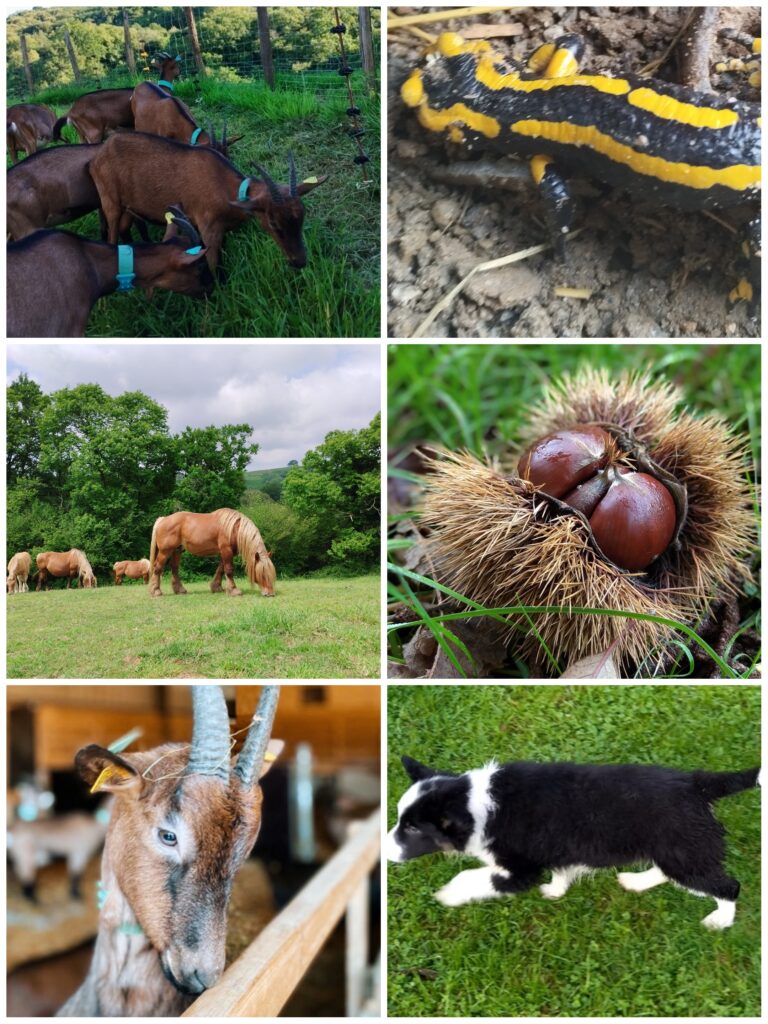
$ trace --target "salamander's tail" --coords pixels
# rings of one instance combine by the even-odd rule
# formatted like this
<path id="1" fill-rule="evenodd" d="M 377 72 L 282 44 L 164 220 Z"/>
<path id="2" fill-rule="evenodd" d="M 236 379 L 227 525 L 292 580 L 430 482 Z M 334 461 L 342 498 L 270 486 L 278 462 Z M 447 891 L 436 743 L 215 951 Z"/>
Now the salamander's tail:
<path id="1" fill-rule="evenodd" d="M 701 771 L 693 773 L 693 782 L 707 800 L 716 800 L 751 788 L 760 787 L 761 783 L 761 769 L 757 767 L 737 772 L 707 772 Z"/>

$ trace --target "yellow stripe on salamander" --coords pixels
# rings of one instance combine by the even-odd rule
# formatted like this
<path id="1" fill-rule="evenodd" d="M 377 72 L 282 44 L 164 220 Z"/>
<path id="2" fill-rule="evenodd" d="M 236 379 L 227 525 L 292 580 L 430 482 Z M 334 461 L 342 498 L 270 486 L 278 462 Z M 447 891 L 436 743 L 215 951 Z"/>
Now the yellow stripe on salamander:
<path id="1" fill-rule="evenodd" d="M 658 117 L 699 128 L 719 129 L 732 126 L 739 121 L 739 115 L 732 109 L 719 109 L 701 106 L 679 101 L 671 97 L 662 95 L 649 88 L 638 88 L 629 93 L 627 100 L 631 104 Z"/>
<path id="2" fill-rule="evenodd" d="M 461 141 L 461 135 L 456 129 L 463 124 L 489 138 L 497 138 L 501 131 L 501 124 L 497 119 L 473 110 L 462 103 L 457 103 L 443 110 L 437 110 L 429 107 L 420 71 L 416 69 L 401 87 L 401 96 L 406 105 L 418 109 L 418 118 L 423 127 L 436 132 L 449 131 L 453 141 Z"/>
<path id="3" fill-rule="evenodd" d="M 517 71 L 504 74 L 496 70 L 492 56 L 484 55 L 478 60 L 475 76 L 479 83 L 494 91 L 509 90 L 528 93 L 566 87 L 588 87 L 600 92 L 618 96 L 627 94 L 631 88 L 627 80 L 610 78 L 606 76 L 572 75 L 560 78 L 534 79 L 522 79 Z"/>
<path id="4" fill-rule="evenodd" d="M 511 132 L 540 140 L 552 141 L 566 145 L 586 147 L 628 167 L 639 174 L 665 182 L 705 190 L 718 185 L 738 191 L 744 191 L 760 187 L 760 167 L 738 164 L 720 169 L 668 161 L 660 157 L 640 153 L 599 131 L 596 127 L 574 125 L 568 122 L 547 122 L 535 120 L 526 120 L 512 123 Z"/>

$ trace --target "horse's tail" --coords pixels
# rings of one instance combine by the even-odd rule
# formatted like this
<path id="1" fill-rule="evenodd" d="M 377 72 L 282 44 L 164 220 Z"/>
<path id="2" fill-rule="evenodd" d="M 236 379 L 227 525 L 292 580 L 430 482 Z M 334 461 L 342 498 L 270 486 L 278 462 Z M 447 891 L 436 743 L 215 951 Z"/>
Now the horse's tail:
<path id="1" fill-rule="evenodd" d="M 61 134 L 62 129 L 69 123 L 69 116 L 67 114 L 57 120 L 53 127 L 53 140 L 58 141 L 64 141 Z"/>
<path id="2" fill-rule="evenodd" d="M 270 591 L 273 590 L 276 577 L 276 571 L 258 528 L 247 516 L 231 509 L 220 509 L 217 513 L 222 524 L 229 532 L 230 540 L 237 529 L 237 550 L 244 564 L 250 584 L 256 584 Z"/>
<path id="3" fill-rule="evenodd" d="M 149 561 L 149 570 L 151 575 L 154 571 L 154 567 L 157 550 L 157 530 L 159 524 L 164 517 L 158 517 L 153 526 L 151 537 Z"/>

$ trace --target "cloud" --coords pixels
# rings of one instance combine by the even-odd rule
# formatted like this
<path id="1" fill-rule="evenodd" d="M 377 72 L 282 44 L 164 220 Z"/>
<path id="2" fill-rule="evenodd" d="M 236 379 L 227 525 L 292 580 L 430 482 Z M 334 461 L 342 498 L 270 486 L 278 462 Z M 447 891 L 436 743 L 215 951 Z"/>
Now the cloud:
<path id="1" fill-rule="evenodd" d="M 252 440 L 261 447 L 250 468 L 272 468 L 285 465 L 291 458 L 299 460 L 333 429 L 361 429 L 381 408 L 379 344 L 292 345 L 233 344 L 81 344 L 61 345 L 8 345 L 7 381 L 12 381 L 23 371 L 47 392 L 84 383 L 96 383 L 113 396 L 132 389 L 144 392 L 168 409 L 170 430 L 175 434 L 187 426 L 199 427 L 229 423 L 249 423 L 253 428 Z"/>

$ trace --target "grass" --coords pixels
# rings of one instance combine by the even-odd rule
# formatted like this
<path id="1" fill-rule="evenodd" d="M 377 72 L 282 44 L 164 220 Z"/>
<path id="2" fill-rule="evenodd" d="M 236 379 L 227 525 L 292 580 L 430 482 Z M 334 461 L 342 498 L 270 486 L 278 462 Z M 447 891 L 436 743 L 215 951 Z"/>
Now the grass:
<path id="1" fill-rule="evenodd" d="M 414 444 L 437 444 L 454 451 L 465 447 L 481 457 L 486 453 L 506 458 L 518 439 L 529 408 L 540 400 L 543 389 L 550 380 L 584 365 L 601 366 L 613 371 L 651 368 L 654 373 L 677 384 L 691 408 L 723 417 L 735 431 L 748 436 L 751 479 L 757 479 L 760 460 L 760 347 L 753 345 L 592 345 L 576 344 L 454 345 L 391 345 L 388 378 L 390 473 L 420 486 L 421 479 L 398 468 L 398 462 Z M 412 611 L 411 621 L 421 620 L 431 631 L 454 664 L 459 646 L 446 631 L 447 624 L 429 612 L 434 593 L 429 577 L 416 582 L 394 568 L 389 589 L 392 604 L 398 607 L 399 620 L 391 628 L 390 657 L 396 662 L 404 660 L 402 646 L 411 634 L 403 626 L 402 604 Z M 756 588 L 743 603 L 740 630 L 759 628 L 759 595 Z M 692 670 L 686 648 L 680 643 L 680 658 L 671 675 L 688 676 Z M 747 679 L 754 670 L 754 658 L 743 658 L 737 671 Z M 510 676 L 528 676 L 528 667 L 517 661 L 508 668 Z M 406 542 L 397 535 L 392 548 L 395 558 Z M 396 518 L 411 517 L 409 510 Z"/>
<path id="2" fill-rule="evenodd" d="M 227 235 L 224 247 L 224 265 L 229 279 L 207 299 L 196 300 L 160 290 L 149 302 L 141 291 L 109 296 L 98 302 L 88 323 L 89 337 L 378 337 L 380 332 L 379 98 L 368 96 L 359 80 L 354 98 L 361 109 L 372 184 L 363 188 L 361 171 L 352 161 L 357 152 L 348 134 L 347 102 L 345 90 L 304 89 L 271 91 L 261 83 L 223 83 L 209 80 L 179 84 L 174 94 L 185 100 L 201 127 L 212 121 L 218 134 L 226 118 L 228 135 L 245 134 L 231 151 L 232 162 L 246 174 L 254 161 L 263 165 L 277 181 L 287 181 L 287 151 L 294 153 L 300 178 L 328 175 L 328 181 L 306 197 L 305 241 L 308 264 L 302 272 L 292 270 L 275 243 L 255 222 Z M 63 115 L 81 90 L 61 86 L 34 97 L 34 102 L 46 102 Z M 98 218 L 95 213 L 65 226 L 69 230 L 98 239 Z M 151 230 L 153 237 L 161 238 L 160 228 Z M 72 128 L 64 131 L 76 142 Z"/>
<path id="3" fill-rule="evenodd" d="M 388 1011 L 390 1016 L 609 1017 L 709 1017 L 760 1016 L 760 813 L 758 793 L 747 792 L 717 802 L 717 815 L 728 831 L 727 869 L 743 884 L 734 927 L 721 933 L 709 933 L 698 923 L 714 906 L 668 884 L 642 894 L 624 893 L 609 870 L 581 881 L 560 902 L 546 902 L 535 889 L 521 895 L 449 909 L 435 902 L 432 894 L 463 868 L 477 865 L 473 859 L 433 856 L 388 868 Z M 500 761 L 518 759 L 658 763 L 685 769 L 734 770 L 760 763 L 760 695 L 758 686 L 396 686 L 388 691 L 388 823 L 396 820 L 396 802 L 410 783 L 398 760 L 403 753 L 436 767 L 461 771 L 480 766 L 494 755 Z"/>
<path id="4" fill-rule="evenodd" d="M 379 581 L 377 575 L 347 579 L 278 579 L 276 598 L 267 600 L 236 576 L 245 593 L 241 599 L 210 593 L 207 582 L 187 582 L 188 596 L 173 596 L 166 572 L 163 599 L 151 599 L 141 583 L 87 590 L 54 590 L 15 596 L 7 602 L 7 671 L 9 678 L 370 678 L 379 676 Z"/>

